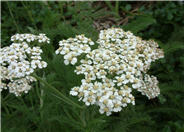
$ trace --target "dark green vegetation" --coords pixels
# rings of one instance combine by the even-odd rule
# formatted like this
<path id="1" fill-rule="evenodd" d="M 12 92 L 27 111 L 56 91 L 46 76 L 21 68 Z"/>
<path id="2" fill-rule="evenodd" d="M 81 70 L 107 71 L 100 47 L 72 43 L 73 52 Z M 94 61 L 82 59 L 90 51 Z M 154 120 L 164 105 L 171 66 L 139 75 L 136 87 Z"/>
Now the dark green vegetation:
<path id="1" fill-rule="evenodd" d="M 155 39 L 164 50 L 165 54 L 165 58 L 153 63 L 151 68 L 150 73 L 158 77 L 161 94 L 158 98 L 150 100 L 143 96 L 137 93 L 135 97 L 136 99 L 136 105 L 127 107 L 119 113 L 115 113 L 109 117 L 99 114 L 98 109 L 94 106 L 82 109 L 77 108 L 67 104 L 49 92 L 47 87 L 39 83 L 33 84 L 34 87 L 28 94 L 21 97 L 16 97 L 12 94 L 8 94 L 8 91 L 3 91 L 1 98 L 2 108 L 2 132 L 184 132 L 184 81 L 184 53 L 184 4 L 177 2 L 1 2 L 2 12 L 1 39 L 2 47 L 10 44 L 10 36 L 16 33 L 45 33 L 51 40 L 51 44 L 44 47 L 44 60 L 48 63 L 48 67 L 39 73 L 45 80 L 74 101 L 82 106 L 83 104 L 77 101 L 77 98 L 69 96 L 69 92 L 70 88 L 80 83 L 80 77 L 74 74 L 72 66 L 64 66 L 62 57 L 55 55 L 54 51 L 58 48 L 58 43 L 60 40 L 75 36 L 75 34 L 84 34 L 88 37 L 90 37 L 95 41 L 98 37 L 99 30 L 110 26 L 119 27 L 129 30 L 145 39 Z"/>

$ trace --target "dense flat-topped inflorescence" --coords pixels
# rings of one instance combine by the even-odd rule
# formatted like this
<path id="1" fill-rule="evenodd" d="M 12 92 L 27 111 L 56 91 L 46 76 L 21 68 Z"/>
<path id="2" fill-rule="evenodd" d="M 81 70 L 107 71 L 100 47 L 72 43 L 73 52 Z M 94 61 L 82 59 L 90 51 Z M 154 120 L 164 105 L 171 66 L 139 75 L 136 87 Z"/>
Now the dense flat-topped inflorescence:
<path id="1" fill-rule="evenodd" d="M 164 57 L 164 54 L 162 50 L 158 48 L 158 44 L 153 40 L 145 41 L 140 38 L 135 36 L 130 32 L 126 32 L 119 28 L 111 28 L 109 29 L 100 31 L 99 38 L 97 41 L 98 45 L 98 49 L 91 50 L 89 46 L 95 43 L 91 41 L 92 40 L 85 37 L 81 40 L 79 40 L 79 35 L 75 38 L 71 38 L 67 40 L 60 41 L 60 48 L 55 52 L 64 55 L 65 63 L 67 65 L 70 63 L 74 65 L 77 61 L 77 56 L 81 55 L 81 53 L 86 53 L 85 58 L 80 60 L 80 65 L 76 65 L 76 69 L 74 72 L 77 74 L 82 74 L 86 77 L 81 81 L 81 86 L 77 86 L 72 88 L 70 92 L 71 95 L 76 96 L 88 106 L 94 104 L 100 106 L 99 113 L 106 113 L 106 115 L 110 115 L 113 112 L 117 112 L 122 110 L 122 108 L 127 106 L 127 104 L 135 104 L 135 99 L 132 93 L 133 88 L 145 95 L 150 99 L 157 97 L 160 93 L 158 86 L 158 81 L 156 77 L 148 75 L 147 72 L 150 68 L 151 62 Z M 88 48 L 84 49 L 84 44 Z M 72 59 L 76 58 L 75 61 Z"/>
<path id="2" fill-rule="evenodd" d="M 39 45 L 43 43 L 49 43 L 50 39 L 43 34 L 36 35 L 30 34 L 17 34 L 11 37 L 11 41 L 13 41 L 13 43 L 9 46 L 1 48 L 0 51 L 1 77 L 0 75 L 1 83 L 0 90 L 5 89 L 9 89 L 9 93 L 13 93 L 17 96 L 19 96 L 23 93 L 27 93 L 31 88 L 31 82 L 36 81 L 35 77 L 29 76 L 37 69 L 41 69 L 47 67 L 47 63 L 44 61 L 42 61 L 41 54 L 43 52 L 41 48 L 35 45 Z"/>
<path id="3" fill-rule="evenodd" d="M 65 56 L 64 57 L 65 61 L 64 62 L 66 65 L 71 64 L 73 65 L 77 63 L 77 57 L 84 53 L 86 54 L 90 52 L 91 51 L 91 47 L 90 49 L 89 45 L 94 45 L 94 42 L 87 38 L 83 35 L 78 35 L 74 38 L 70 38 L 66 40 L 60 41 L 59 44 L 60 47 L 56 50 L 56 54 L 60 54 Z"/>

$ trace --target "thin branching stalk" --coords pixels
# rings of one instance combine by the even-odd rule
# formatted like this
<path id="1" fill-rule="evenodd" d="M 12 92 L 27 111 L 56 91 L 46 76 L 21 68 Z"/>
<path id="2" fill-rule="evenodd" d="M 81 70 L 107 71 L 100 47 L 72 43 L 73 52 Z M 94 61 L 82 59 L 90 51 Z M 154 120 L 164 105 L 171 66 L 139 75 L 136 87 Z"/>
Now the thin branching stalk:
<path id="1" fill-rule="evenodd" d="M 41 78 L 36 75 L 31 75 L 34 77 L 38 80 L 43 84 L 46 86 L 55 93 L 61 98 L 62 98 L 63 101 L 68 104 L 74 106 L 78 108 L 83 109 L 83 107 L 78 104 L 77 104 L 67 97 L 54 87 Z"/>

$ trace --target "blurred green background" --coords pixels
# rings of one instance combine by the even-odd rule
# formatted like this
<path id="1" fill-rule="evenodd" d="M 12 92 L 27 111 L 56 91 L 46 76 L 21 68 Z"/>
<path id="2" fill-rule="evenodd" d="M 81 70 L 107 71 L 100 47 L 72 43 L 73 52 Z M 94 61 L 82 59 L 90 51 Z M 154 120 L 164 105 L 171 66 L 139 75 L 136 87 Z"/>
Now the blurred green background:
<path id="1" fill-rule="evenodd" d="M 84 34 L 88 37 L 92 38 L 93 41 L 97 40 L 99 31 L 111 27 L 119 27 L 131 31 L 136 35 L 146 39 L 153 39 L 157 41 L 165 53 L 165 58 L 157 61 L 153 63 L 149 72 L 157 77 L 159 81 L 159 85 L 161 92 L 160 97 L 150 100 L 138 93 L 135 94 L 136 101 L 136 105 L 125 108 L 120 112 L 107 117 L 104 115 L 100 115 L 96 106 L 91 106 L 82 110 L 66 104 L 45 89 L 45 87 L 38 82 L 34 84 L 32 90 L 27 94 L 20 97 L 16 97 L 7 91 L 3 91 L 1 96 L 2 128 L 2 132 L 184 132 L 184 2 L 178 2 L 114 2 L 104 1 L 96 2 L 22 2 L 1 2 L 1 47 L 11 45 L 10 37 L 16 33 L 34 33 L 32 34 L 45 33 L 51 40 L 51 44 L 44 47 L 43 59 L 48 63 L 48 67 L 39 74 L 49 83 L 55 87 L 77 103 L 83 105 L 81 102 L 77 102 L 77 98 L 69 96 L 69 91 L 72 87 L 78 85 L 82 76 L 78 76 L 73 73 L 74 66 L 64 66 L 62 56 L 55 55 L 54 51 L 58 48 L 58 41 L 72 37 L 78 34 Z"/>

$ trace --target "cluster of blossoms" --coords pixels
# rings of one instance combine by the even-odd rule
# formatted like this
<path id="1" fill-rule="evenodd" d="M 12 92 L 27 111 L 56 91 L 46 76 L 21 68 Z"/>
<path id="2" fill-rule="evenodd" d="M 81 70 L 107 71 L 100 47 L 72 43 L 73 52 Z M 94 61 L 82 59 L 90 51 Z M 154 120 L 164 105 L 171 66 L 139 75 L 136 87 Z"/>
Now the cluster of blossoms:
<path id="1" fill-rule="evenodd" d="M 74 38 L 70 38 L 66 40 L 60 41 L 59 44 L 60 47 L 56 50 L 56 54 L 59 54 L 64 55 L 64 60 L 65 58 L 64 62 L 66 65 L 71 64 L 73 65 L 77 63 L 77 56 L 79 56 L 84 53 L 87 54 L 91 51 L 91 47 L 90 49 L 89 45 L 94 45 L 94 42 L 87 38 L 83 35 L 79 35 Z"/>
<path id="2" fill-rule="evenodd" d="M 11 37 L 11 41 L 15 42 L 19 41 L 17 42 L 21 42 L 25 41 L 29 43 L 34 41 L 38 41 L 40 43 L 50 43 L 50 39 L 44 34 L 35 35 L 31 34 L 16 34 Z"/>
<path id="3" fill-rule="evenodd" d="M 78 35 L 76 38 L 61 41 L 60 45 L 61 47 L 55 52 L 65 55 L 65 59 L 68 62 L 64 64 L 69 64 L 69 62 L 72 62 L 71 64 L 75 64 L 71 60 L 71 58 L 75 58 L 82 53 L 86 53 L 85 58 L 80 60 L 80 65 L 76 66 L 75 73 L 84 75 L 85 77 L 81 82 L 81 86 L 77 86 L 72 88 L 70 92 L 71 95 L 76 96 L 88 106 L 94 104 L 100 106 L 99 112 L 103 114 L 109 115 L 113 112 L 118 112 L 122 110 L 122 108 L 127 106 L 127 104 L 135 104 L 135 99 L 132 94 L 132 90 L 135 89 L 145 95 L 150 99 L 154 98 L 160 94 L 160 91 L 158 87 L 158 82 L 156 77 L 148 75 L 147 72 L 150 67 L 151 62 L 164 57 L 163 51 L 158 48 L 158 44 L 152 40 L 146 41 L 140 38 L 135 36 L 130 32 L 126 32 L 119 28 L 112 28 L 100 31 L 99 38 L 97 41 L 98 45 L 98 48 L 91 51 L 88 45 L 95 44 L 89 39 L 85 38 L 85 43 L 82 42 Z M 84 45 L 89 48 L 83 49 Z"/>
<path id="4" fill-rule="evenodd" d="M 49 43 L 50 39 L 45 36 L 45 34 L 39 34 L 38 36 L 30 34 L 17 34 L 13 36 L 12 35 L 11 40 L 13 42 L 10 46 L 4 47 L 0 49 L 0 64 L 1 73 L 0 77 L 1 81 L 0 87 L 0 91 L 2 91 L 2 89 L 9 89 L 9 93 L 13 93 L 17 96 L 19 96 L 23 93 L 27 93 L 31 88 L 30 83 L 34 81 L 36 81 L 36 79 L 29 75 L 31 74 L 37 69 L 41 69 L 47 67 L 47 64 L 44 60 L 43 62 L 41 56 L 42 50 L 41 48 L 37 46 L 33 46 L 30 42 L 37 41 L 36 43 Z"/>

